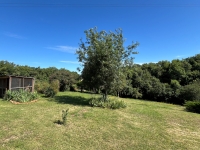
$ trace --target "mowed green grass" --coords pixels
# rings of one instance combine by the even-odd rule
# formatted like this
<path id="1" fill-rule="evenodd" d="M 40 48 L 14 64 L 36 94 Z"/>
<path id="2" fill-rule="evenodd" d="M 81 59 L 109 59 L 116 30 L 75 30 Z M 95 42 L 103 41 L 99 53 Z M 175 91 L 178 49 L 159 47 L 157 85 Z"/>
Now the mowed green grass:
<path id="1" fill-rule="evenodd" d="M 5 101 L 0 101 L 0 150 L 15 150 L 19 149 L 30 150 L 80 150 L 86 149 L 87 150 L 130 150 L 151 150 L 149 149 L 156 150 L 166 149 L 175 150 L 182 150 L 186 149 L 191 150 L 199 150 L 200 146 L 200 115 L 194 113 L 186 112 L 184 107 L 175 105 L 130 99 L 123 99 L 127 104 L 127 108 L 123 109 L 114 110 L 91 107 L 88 104 L 88 99 L 92 97 L 91 94 L 87 94 L 75 92 L 64 92 L 58 94 L 55 99 L 41 98 L 36 103 L 22 104 L 18 105 Z M 56 121 L 61 120 L 62 110 L 69 108 L 68 120 L 66 126 L 55 123 Z"/>

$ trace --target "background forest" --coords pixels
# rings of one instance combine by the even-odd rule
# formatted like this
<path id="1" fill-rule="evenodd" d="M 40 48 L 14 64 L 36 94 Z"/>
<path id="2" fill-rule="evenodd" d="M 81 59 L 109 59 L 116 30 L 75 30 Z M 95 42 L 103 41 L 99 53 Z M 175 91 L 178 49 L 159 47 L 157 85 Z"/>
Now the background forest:
<path id="1" fill-rule="evenodd" d="M 128 97 L 170 103 L 179 104 L 183 105 L 186 100 L 200 100 L 200 54 L 195 55 L 195 56 L 180 60 L 176 59 L 171 61 L 160 61 L 156 63 L 148 63 L 140 65 L 135 63 L 132 68 L 133 69 L 129 69 L 129 73 L 127 79 L 123 82 L 128 82 L 127 86 L 122 89 L 119 93 L 119 97 Z M 54 67 L 44 68 L 36 67 L 22 66 L 6 61 L 0 61 L 0 75 L 11 75 L 33 77 L 36 79 L 35 89 L 39 92 L 43 93 L 42 92 L 43 87 L 48 87 L 51 82 L 55 79 L 59 81 L 59 90 L 61 91 L 83 89 L 91 91 L 91 88 L 81 80 L 81 76 L 76 72 L 72 72 L 63 68 L 62 69 L 58 69 Z M 116 93 L 110 89 L 109 94 L 115 95 Z"/>

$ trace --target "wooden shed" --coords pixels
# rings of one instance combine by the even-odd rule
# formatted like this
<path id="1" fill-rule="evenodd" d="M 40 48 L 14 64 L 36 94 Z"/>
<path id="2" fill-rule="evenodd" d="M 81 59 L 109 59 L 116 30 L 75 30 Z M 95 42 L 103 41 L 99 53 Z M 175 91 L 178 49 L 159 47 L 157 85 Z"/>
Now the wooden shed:
<path id="1" fill-rule="evenodd" d="M 5 93 L 7 90 L 11 90 L 12 91 L 21 89 L 26 90 L 28 90 L 32 92 L 34 91 L 34 78 L 32 77 L 15 76 L 14 76 L 11 75 L 7 76 L 0 76 L 0 97 L 3 97 Z"/>

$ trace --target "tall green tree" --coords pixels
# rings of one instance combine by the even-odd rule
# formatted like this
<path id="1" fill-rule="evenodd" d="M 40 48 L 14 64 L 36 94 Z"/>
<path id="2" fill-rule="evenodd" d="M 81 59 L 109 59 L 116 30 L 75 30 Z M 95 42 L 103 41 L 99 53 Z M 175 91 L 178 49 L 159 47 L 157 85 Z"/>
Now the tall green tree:
<path id="1" fill-rule="evenodd" d="M 133 66 L 133 59 L 132 54 L 137 54 L 134 50 L 138 45 L 137 41 L 126 48 L 124 46 L 124 41 L 125 41 L 123 37 L 122 30 L 118 28 L 115 32 L 111 32 L 102 31 L 98 32 L 96 27 L 95 29 L 90 29 L 85 31 L 86 37 L 86 42 L 81 41 L 79 49 L 77 51 L 79 61 L 82 63 L 83 67 L 82 74 L 83 82 L 87 85 L 92 89 L 102 90 L 103 94 L 103 101 L 107 100 L 107 95 L 110 90 L 114 88 L 118 92 L 122 89 L 125 84 L 121 84 L 124 83 L 124 79 L 126 75 L 127 71 L 127 66 Z"/>

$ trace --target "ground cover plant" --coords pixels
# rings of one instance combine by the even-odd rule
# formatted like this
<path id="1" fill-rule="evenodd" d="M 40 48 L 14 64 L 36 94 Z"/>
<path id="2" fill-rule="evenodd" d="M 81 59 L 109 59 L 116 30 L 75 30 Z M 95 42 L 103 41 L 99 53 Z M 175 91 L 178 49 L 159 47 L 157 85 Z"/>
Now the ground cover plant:
<path id="1" fill-rule="evenodd" d="M 3 99 L 8 101 L 11 100 L 18 102 L 25 103 L 23 102 L 27 102 L 38 99 L 39 97 L 38 93 L 36 92 L 30 92 L 25 90 L 21 90 L 21 89 L 17 91 L 12 91 L 8 90 L 5 94 Z"/>
<path id="2" fill-rule="evenodd" d="M 126 104 L 123 100 L 118 100 L 120 99 L 115 97 L 114 99 L 112 98 L 107 98 L 107 99 L 105 102 L 104 99 L 103 100 L 102 96 L 94 97 L 96 96 L 92 97 L 89 101 L 89 105 L 91 105 L 93 107 L 97 107 L 108 108 L 113 109 L 126 108 L 127 105 Z"/>
<path id="3" fill-rule="evenodd" d="M 145 101 L 130 99 L 122 99 L 128 106 L 124 109 L 103 109 L 99 107 L 92 107 L 87 103 L 92 96 L 89 94 L 74 92 L 60 92 L 53 98 L 41 97 L 37 103 L 33 103 L 26 105 L 15 105 L 6 101 L 0 100 L 0 149 L 4 150 L 29 149 L 45 149 L 52 150 L 56 149 L 63 150 L 67 149 L 76 150 L 81 149 L 100 150 L 111 149 L 109 150 L 134 149 L 138 150 L 145 149 L 152 149 L 156 150 L 165 149 L 183 149 L 198 150 L 200 146 L 200 118 L 198 114 L 185 111 L 185 107 L 183 106 L 169 104 L 149 101 Z M 55 120 L 61 119 L 62 111 L 69 109 L 67 116 L 67 123 L 65 126 L 61 124 L 55 123 Z"/>

